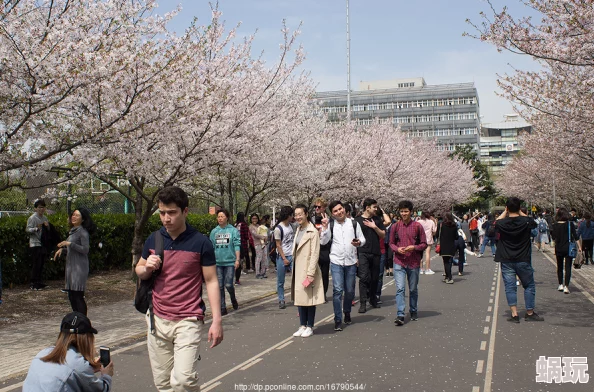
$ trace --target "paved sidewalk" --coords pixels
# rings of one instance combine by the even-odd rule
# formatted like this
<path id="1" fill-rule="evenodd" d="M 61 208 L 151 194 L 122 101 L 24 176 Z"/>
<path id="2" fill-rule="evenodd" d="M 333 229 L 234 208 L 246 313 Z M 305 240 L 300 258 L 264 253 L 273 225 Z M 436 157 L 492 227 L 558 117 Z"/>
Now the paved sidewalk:
<path id="1" fill-rule="evenodd" d="M 14 378 L 27 372 L 32 360 L 39 351 L 54 344 L 59 332 L 59 326 L 63 316 L 53 318 L 33 320 L 28 324 L 17 324 L 3 330 L 0 336 L 0 358 L 2 358 L 2 365 L 0 369 L 0 381 L 4 381 Z M 89 309 L 89 316 L 94 326 L 99 332 L 96 336 L 96 346 L 104 345 L 111 347 L 121 345 L 130 340 L 145 336 L 147 327 L 143 315 L 135 310 L 131 301 L 128 300 Z M 254 274 L 242 275 L 240 286 L 235 286 L 238 301 L 241 306 L 276 294 L 276 273 L 269 273 L 267 279 L 256 279 Z M 207 317 L 210 317 L 209 306 L 206 289 L 204 289 L 205 300 L 207 307 Z M 290 288 L 290 280 L 288 277 L 285 286 L 286 293 Z M 231 309 L 230 302 L 226 293 L 228 308 Z"/>

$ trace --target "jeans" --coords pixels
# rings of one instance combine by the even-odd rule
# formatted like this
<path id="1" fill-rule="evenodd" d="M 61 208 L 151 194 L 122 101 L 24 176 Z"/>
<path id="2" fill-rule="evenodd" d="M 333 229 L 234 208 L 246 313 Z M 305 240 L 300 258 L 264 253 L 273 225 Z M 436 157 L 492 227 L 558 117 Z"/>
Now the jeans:
<path id="1" fill-rule="evenodd" d="M 501 265 L 502 277 L 504 282 L 507 301 L 509 306 L 517 306 L 517 294 L 516 275 L 518 276 L 524 289 L 524 297 L 526 309 L 531 311 L 535 306 L 535 285 L 532 265 L 528 262 L 502 262 Z"/>
<path id="2" fill-rule="evenodd" d="M 465 254 L 466 244 L 463 239 L 463 238 L 460 237 L 457 241 L 456 243 L 459 255 L 458 256 L 458 270 L 461 274 L 463 271 L 465 260 Z"/>
<path id="3" fill-rule="evenodd" d="M 379 276 L 377 288 L 376 293 L 377 298 L 379 299 L 381 295 L 383 284 L 383 278 L 385 270 L 386 262 L 386 255 L 385 253 L 381 255 L 380 259 L 380 263 Z"/>
<path id="4" fill-rule="evenodd" d="M 277 285 L 278 301 L 285 301 L 284 290 L 285 279 L 286 269 L 292 269 L 293 260 L 292 256 L 285 256 L 289 262 L 289 266 L 285 266 L 283 259 L 279 256 L 277 256 L 277 260 L 276 264 L 277 270 Z"/>
<path id="5" fill-rule="evenodd" d="M 357 265 L 343 266 L 331 263 L 330 267 L 333 284 L 333 306 L 335 318 L 334 319 L 335 322 L 342 322 L 342 312 L 347 313 L 351 312 L 352 303 L 355 293 L 355 286 Z"/>
<path id="6" fill-rule="evenodd" d="M 397 317 L 404 317 L 405 313 L 405 300 L 406 286 L 405 288 L 406 281 L 408 278 L 409 292 L 409 309 L 410 313 L 417 313 L 418 293 L 417 284 L 418 286 L 420 268 L 407 268 L 398 264 L 394 264 L 394 277 L 397 290 L 396 295 Z"/>
<path id="7" fill-rule="evenodd" d="M 573 263 L 573 259 L 566 254 L 556 254 L 557 268 L 557 273 L 559 285 L 565 284 L 565 286 L 569 286 L 570 281 L 571 277 L 571 270 Z M 564 277 L 564 269 L 565 271 L 565 280 Z"/>
<path id="8" fill-rule="evenodd" d="M 314 324 L 316 310 L 316 306 L 312 306 L 298 306 L 298 311 L 300 319 L 300 325 L 302 326 L 306 326 L 312 328 L 313 328 Z"/>
<path id="9" fill-rule="evenodd" d="M 369 253 L 360 252 L 359 255 L 359 283 L 360 303 L 363 307 L 368 299 L 372 304 L 376 304 L 377 300 L 375 294 L 377 290 L 378 281 L 380 266 L 380 255 L 376 255 Z"/>
<path id="10" fill-rule="evenodd" d="M 489 244 L 490 242 L 490 246 L 492 254 L 493 255 L 495 255 L 496 251 L 495 240 L 495 238 L 491 237 L 485 237 L 482 244 L 481 245 L 479 253 L 482 255 L 484 252 L 488 242 Z"/>
<path id="11" fill-rule="evenodd" d="M 235 268 L 232 264 L 231 266 L 216 266 L 217 275 L 220 291 L 221 310 L 226 308 L 225 297 L 225 288 L 229 292 L 230 298 L 232 302 L 236 301 L 235 292 L 233 281 L 235 270 Z"/>

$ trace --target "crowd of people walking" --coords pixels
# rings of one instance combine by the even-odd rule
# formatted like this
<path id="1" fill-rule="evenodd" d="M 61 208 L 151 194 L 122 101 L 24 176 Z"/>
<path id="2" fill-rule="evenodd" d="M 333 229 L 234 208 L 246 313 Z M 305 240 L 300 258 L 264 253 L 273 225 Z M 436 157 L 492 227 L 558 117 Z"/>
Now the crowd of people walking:
<path id="1" fill-rule="evenodd" d="M 569 294 L 572 268 L 592 264 L 592 247 L 594 240 L 594 224 L 588 212 L 579 220 L 575 212 L 559 207 L 554 217 L 545 211 L 534 218 L 530 217 L 517 198 L 509 198 L 501 213 L 468 213 L 459 218 L 450 211 L 437 216 L 425 211 L 416 211 L 411 201 L 401 200 L 392 215 L 382 210 L 375 199 L 366 198 L 358 208 L 338 200 L 328 202 L 320 196 L 313 201 L 313 210 L 302 204 L 281 207 L 277 223 L 268 216 L 250 215 L 248 224 L 243 213 L 238 213 L 233 226 L 229 210 L 217 210 L 217 225 L 206 237 L 187 224 L 188 196 L 178 187 L 169 187 L 158 193 L 159 213 L 164 227 L 148 236 L 135 271 L 141 281 L 152 281 L 151 306 L 146 314 L 148 351 L 155 384 L 159 390 L 177 389 L 193 390 L 199 387 L 196 369 L 205 308 L 202 296 L 203 286 L 207 288 L 213 321 L 207 333 L 212 349 L 224 339 L 221 318 L 228 313 L 225 297 L 228 293 L 233 310 L 240 308 L 235 286 L 241 285 L 241 276 L 255 272 L 256 279 L 268 279 L 270 271 L 275 273 L 279 309 L 286 309 L 285 289 L 286 275 L 290 276 L 291 299 L 298 310 L 299 326 L 293 336 L 307 338 L 314 334 L 316 307 L 331 298 L 334 312 L 334 332 L 353 322 L 351 314 L 355 301 L 355 284 L 359 277 L 359 314 L 382 306 L 382 289 L 384 277 L 393 277 L 396 285 L 396 326 L 403 326 L 407 321 L 419 321 L 419 275 L 434 275 L 431 265 L 431 249 L 441 256 L 444 268 L 443 283 L 454 285 L 452 267 L 458 265 L 458 276 L 463 276 L 468 253 L 483 258 L 488 245 L 495 261 L 500 264 L 510 315 L 508 321 L 519 324 L 517 286 L 524 287 L 525 321 L 544 321 L 535 311 L 536 293 L 532 263 L 532 244 L 545 253 L 549 244 L 553 244 L 557 263 L 558 290 Z M 57 243 L 56 259 L 66 255 L 66 290 L 73 310 L 63 321 L 56 345 L 40 352 L 33 362 L 25 383 L 33 391 L 39 383 L 58 382 L 49 375 L 73 369 L 72 377 L 58 381 L 62 387 L 82 383 L 92 390 L 110 390 L 114 364 L 97 362 L 92 353 L 95 330 L 87 316 L 87 307 L 84 296 L 89 269 L 88 257 L 89 237 L 96 231 L 89 211 L 81 207 L 69 215 L 70 232 L 67 239 Z M 42 290 L 44 285 L 40 277 L 47 251 L 45 245 L 52 229 L 45 215 L 45 202 L 39 201 L 27 224 L 32 257 L 31 290 Z M 328 298 L 331 277 L 333 290 Z"/>

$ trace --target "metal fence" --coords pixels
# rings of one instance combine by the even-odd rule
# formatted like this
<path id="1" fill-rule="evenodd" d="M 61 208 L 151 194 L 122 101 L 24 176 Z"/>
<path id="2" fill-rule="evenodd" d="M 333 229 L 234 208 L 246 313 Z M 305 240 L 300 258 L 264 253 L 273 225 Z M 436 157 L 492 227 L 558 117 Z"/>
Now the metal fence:
<path id="1" fill-rule="evenodd" d="M 54 185 L 60 173 L 47 172 L 42 175 L 34 177 L 29 177 L 23 180 L 23 188 L 15 187 L 0 192 L 0 217 L 32 213 L 34 203 L 37 199 L 44 198 L 48 208 L 48 213 L 67 213 L 78 206 L 84 206 L 89 209 L 91 213 L 96 214 L 126 213 L 132 212 L 132 208 L 123 195 L 112 189 L 106 184 L 98 180 L 92 180 L 74 184 L 65 183 Z"/>

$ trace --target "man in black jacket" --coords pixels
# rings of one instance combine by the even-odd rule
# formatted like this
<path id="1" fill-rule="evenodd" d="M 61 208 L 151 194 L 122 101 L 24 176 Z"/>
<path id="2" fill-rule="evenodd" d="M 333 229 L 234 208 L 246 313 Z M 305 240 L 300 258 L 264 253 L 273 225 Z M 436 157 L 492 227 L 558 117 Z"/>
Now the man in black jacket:
<path id="1" fill-rule="evenodd" d="M 517 294 L 516 275 L 521 282 L 524 289 L 524 297 L 526 309 L 525 321 L 543 321 L 544 319 L 534 312 L 535 302 L 535 292 L 534 271 L 531 264 L 531 244 L 530 231 L 538 226 L 535 221 L 520 211 L 521 200 L 512 196 L 506 203 L 506 209 L 497 219 L 495 229 L 499 236 L 495 257 L 495 261 L 501 263 L 501 270 L 508 304 L 511 310 L 511 316 L 508 321 L 516 323 L 520 322 L 517 310 Z"/>

